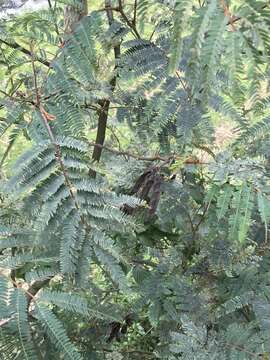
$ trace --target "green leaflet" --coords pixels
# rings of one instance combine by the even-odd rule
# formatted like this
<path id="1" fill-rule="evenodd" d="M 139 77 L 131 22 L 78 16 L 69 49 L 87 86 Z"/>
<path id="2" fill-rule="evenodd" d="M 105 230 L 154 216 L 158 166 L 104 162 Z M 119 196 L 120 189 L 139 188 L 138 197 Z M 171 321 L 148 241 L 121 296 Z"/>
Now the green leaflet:
<path id="1" fill-rule="evenodd" d="M 237 234 L 241 216 L 240 206 L 241 202 L 243 187 L 241 186 L 234 194 L 232 202 L 232 204 L 234 211 L 230 217 L 229 222 L 230 222 L 230 226 L 229 235 L 230 239 L 235 241 L 237 238 Z"/>
<path id="2" fill-rule="evenodd" d="M 34 265 L 41 264 L 45 265 L 48 264 L 53 264 L 57 262 L 58 258 L 59 257 L 46 257 L 42 256 L 38 257 L 30 253 L 20 254 L 14 256 L 4 256 L 6 257 L 0 259 L 0 267 L 4 268 L 5 269 L 17 269 L 22 267 L 27 264 L 36 264 Z"/>
<path id="3" fill-rule="evenodd" d="M 126 275 L 123 271 L 119 263 L 115 258 L 108 250 L 104 249 L 99 245 L 94 245 L 93 249 L 97 259 L 101 266 L 104 266 L 105 271 L 105 273 L 106 271 L 116 285 L 117 284 L 121 290 L 125 293 L 129 293 L 131 291 L 130 290 Z"/>
<path id="4" fill-rule="evenodd" d="M 161 310 L 162 310 L 161 304 L 159 300 L 157 300 L 154 302 L 149 306 L 148 313 L 149 320 L 153 327 L 158 325 L 159 318 L 161 314 Z"/>
<path id="5" fill-rule="evenodd" d="M 241 244 L 244 241 L 248 232 L 250 225 L 251 212 L 253 207 L 253 195 L 252 188 L 244 183 L 243 185 L 234 192 L 232 202 L 231 204 L 234 210 L 229 219 L 230 228 L 229 231 L 229 236 L 232 241 L 238 240 Z"/>
<path id="6" fill-rule="evenodd" d="M 206 39 L 205 35 L 209 28 L 211 22 L 211 18 L 216 15 L 215 14 L 217 10 L 217 0 L 211 0 L 204 8 L 200 9 L 201 14 L 199 13 L 195 22 L 195 30 L 192 36 L 193 38 L 193 43 L 192 64 L 192 69 L 194 73 L 194 77 L 197 78 L 199 77 L 200 67 L 200 59 L 202 50 L 205 43 Z"/>
<path id="7" fill-rule="evenodd" d="M 222 52 L 227 23 L 227 19 L 224 15 L 223 12 L 219 11 L 211 23 L 210 27 L 208 31 L 208 37 L 206 38 L 201 57 L 202 64 L 205 66 L 205 71 L 203 74 L 202 79 L 203 83 L 199 86 L 205 86 L 205 90 L 206 94 L 211 91 L 212 91 L 211 86 L 215 87 L 215 83 L 217 72 L 217 64 L 220 58 Z"/>
<path id="8" fill-rule="evenodd" d="M 260 191 L 258 191 L 257 194 L 258 208 L 261 218 L 262 221 L 265 227 L 265 242 L 267 242 L 268 234 L 268 224 L 270 220 L 270 202 L 267 196 L 265 195 Z"/>
<path id="9" fill-rule="evenodd" d="M 8 315 L 6 307 L 7 307 L 7 305 L 9 297 L 9 285 L 8 279 L 2 276 L 0 276 L 0 317 L 3 318 Z"/>
<path id="10" fill-rule="evenodd" d="M 67 217 L 63 225 L 63 236 L 61 244 L 60 253 L 60 269 L 63 274 L 74 274 L 76 270 L 78 257 L 82 246 L 83 239 L 85 235 L 84 231 L 81 227 L 79 215 L 74 209 Z"/>
<path id="11" fill-rule="evenodd" d="M 206 204 L 210 204 L 212 201 L 217 195 L 219 191 L 219 186 L 217 184 L 213 184 L 207 192 L 205 198 L 205 202 Z"/>
<path id="12" fill-rule="evenodd" d="M 238 239 L 241 244 L 245 239 L 247 235 L 251 222 L 251 212 L 254 204 L 253 203 L 253 194 L 252 189 L 250 186 L 246 186 L 242 194 L 242 200 L 241 198 L 242 206 L 242 210 L 241 208 L 242 216 L 240 221 L 239 228 Z"/>
<path id="13" fill-rule="evenodd" d="M 259 138 L 263 136 L 268 132 L 269 132 L 270 126 L 270 118 L 268 115 L 267 117 L 260 120 L 254 124 L 244 129 L 243 131 L 237 139 L 235 144 L 243 144 L 249 142 L 250 140 L 254 141 L 254 139 Z"/>
<path id="14" fill-rule="evenodd" d="M 184 31 L 186 31 L 186 27 L 188 23 L 189 17 L 191 15 L 192 7 L 192 1 L 185 0 L 181 1 L 180 0 L 176 0 L 175 5 L 173 19 L 174 23 L 173 25 L 173 29 L 171 41 L 170 58 L 169 65 L 168 69 L 170 74 L 174 73 L 178 68 L 181 55 L 182 47 L 182 39 Z"/>
<path id="15" fill-rule="evenodd" d="M 233 187 L 228 184 L 227 186 L 226 184 L 221 195 L 218 196 L 217 203 L 217 216 L 218 220 L 221 220 L 226 214 L 227 213 L 231 198 L 233 191 Z"/>

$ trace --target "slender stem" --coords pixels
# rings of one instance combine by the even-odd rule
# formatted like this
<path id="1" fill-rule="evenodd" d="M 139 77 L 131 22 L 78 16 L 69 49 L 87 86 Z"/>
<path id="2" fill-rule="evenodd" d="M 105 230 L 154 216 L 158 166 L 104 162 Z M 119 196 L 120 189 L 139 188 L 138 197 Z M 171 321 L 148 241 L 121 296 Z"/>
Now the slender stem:
<path id="1" fill-rule="evenodd" d="M 12 316 L 6 319 L 1 319 L 0 322 L 0 327 L 1 327 L 8 323 L 13 319 L 14 319 L 15 315 Z"/>
<path id="2" fill-rule="evenodd" d="M 0 171 L 2 167 L 5 161 L 5 160 L 7 157 L 15 141 L 14 139 L 10 141 L 1 159 L 0 164 Z"/>
<path id="3" fill-rule="evenodd" d="M 33 43 L 30 44 L 31 54 L 31 60 L 33 75 L 34 85 L 36 97 L 36 104 L 39 108 L 40 104 L 40 96 L 38 86 L 37 78 L 37 74 L 35 65 L 34 54 L 34 47 Z"/>
<path id="4" fill-rule="evenodd" d="M 120 353 L 125 354 L 137 354 L 149 356 L 153 356 L 153 352 L 149 352 L 141 350 L 121 350 Z M 102 351 L 112 353 L 110 352 L 114 352 L 114 350 L 110 349 L 102 349 Z"/>
<path id="5" fill-rule="evenodd" d="M 178 70 L 174 73 L 176 73 L 176 75 L 180 82 L 183 88 L 187 94 L 189 99 L 190 101 L 191 99 L 191 95 L 189 90 L 186 85 L 183 81 L 180 75 Z"/>
<path id="6" fill-rule="evenodd" d="M 196 225 L 195 227 L 194 225 L 194 233 L 193 231 L 194 237 L 195 235 L 198 230 L 200 226 L 203 222 L 205 219 L 205 217 L 210 207 L 211 203 L 211 201 L 209 201 L 209 202 L 204 209 L 203 213 L 200 220 L 199 221 Z"/>
<path id="7" fill-rule="evenodd" d="M 115 154 L 115 155 L 133 158 L 137 160 L 153 162 L 154 161 L 161 161 L 167 163 L 171 160 L 176 159 L 174 160 L 179 160 L 184 159 L 181 157 L 176 155 L 172 155 L 167 157 L 163 157 L 159 155 L 148 157 L 141 156 L 127 151 L 120 151 L 98 143 L 89 141 L 87 145 L 97 147 L 103 149 L 104 149 Z M 195 160 L 193 161 L 189 159 L 183 162 L 185 163 L 183 164 L 192 165 L 207 165 L 210 163 L 206 162 L 203 162 Z"/>
<path id="8" fill-rule="evenodd" d="M 190 214 L 189 211 L 186 211 L 187 217 L 188 215 L 188 220 L 189 220 L 192 233 L 196 232 L 195 231 L 193 222 Z"/>
<path id="9" fill-rule="evenodd" d="M 13 41 L 14 42 L 10 43 L 8 41 L 1 39 L 0 38 L 0 43 L 2 43 L 8 46 L 9 47 L 20 51 L 26 55 L 31 57 L 31 51 L 23 47 L 17 43 Z M 37 57 L 35 57 L 35 60 L 44 65 L 48 67 L 50 67 L 50 62 L 41 58 Z"/>
<path id="10" fill-rule="evenodd" d="M 151 42 L 155 33 L 157 28 L 158 28 L 158 25 L 156 25 L 153 30 L 149 38 L 150 43 Z"/>
<path id="11" fill-rule="evenodd" d="M 130 21 L 126 14 L 125 14 L 123 6 L 122 0 L 118 0 L 119 7 L 118 7 L 117 11 L 119 11 L 123 19 L 126 23 L 131 29 L 137 38 L 139 39 L 141 38 L 139 32 L 137 31 L 136 24 L 132 21 Z"/>
<path id="12" fill-rule="evenodd" d="M 118 144 L 118 147 L 119 151 L 122 151 L 121 144 L 120 140 L 116 134 L 114 129 L 113 126 L 107 126 L 107 127 L 110 131 Z"/>
<path id="13" fill-rule="evenodd" d="M 101 149 L 104 149 L 113 153 L 116 155 L 125 156 L 139 160 L 146 161 L 166 161 L 171 158 L 174 158 L 172 157 L 167 157 L 167 158 L 159 156 L 149 157 L 144 157 L 134 154 L 131 153 L 127 151 L 119 151 L 98 143 L 92 142 L 88 142 L 89 146 L 92 146 L 97 147 Z"/>
<path id="14" fill-rule="evenodd" d="M 234 25 L 233 16 L 232 16 L 227 3 L 226 0 L 221 0 L 221 5 L 223 9 L 224 13 L 225 16 L 229 18 L 229 21 L 228 22 L 231 26 L 232 31 L 236 31 L 237 30 L 235 26 Z"/>
<path id="15" fill-rule="evenodd" d="M 102 100 L 98 103 L 101 107 L 101 111 L 98 120 L 98 127 L 97 131 L 95 144 L 96 144 L 93 151 L 92 158 L 94 161 L 99 162 L 101 157 L 102 151 L 102 146 L 104 143 L 106 135 L 106 131 L 110 101 L 108 100 Z M 92 173 L 93 177 L 95 177 L 96 173 Z"/>
<path id="16" fill-rule="evenodd" d="M 137 13 L 137 0 L 134 0 L 134 11 L 133 20 L 133 24 L 136 28 Z"/>
<path id="17" fill-rule="evenodd" d="M 225 343 L 225 346 L 232 348 L 236 348 L 235 349 L 245 353 L 253 357 L 257 358 L 261 356 L 262 355 L 264 354 L 254 353 L 247 350 L 241 346 L 234 344 L 229 343 Z"/>
<path id="18" fill-rule="evenodd" d="M 35 281 L 29 288 L 26 293 L 28 300 L 28 310 L 32 300 L 36 301 L 35 300 L 35 296 L 42 288 L 48 284 L 53 277 L 53 274 L 46 279 L 40 280 Z"/>
<path id="19" fill-rule="evenodd" d="M 101 157 L 102 151 L 102 147 L 105 141 L 108 116 L 110 104 L 110 100 L 102 100 L 98 103 L 101 107 L 101 111 L 99 115 L 98 122 L 98 127 L 97 131 L 95 144 L 92 157 L 93 161 L 99 162 Z M 111 26 L 114 20 L 113 13 L 111 9 L 111 0 L 105 0 L 105 4 L 106 12 L 109 24 Z M 114 48 L 114 52 L 115 62 L 114 71 L 118 70 L 117 69 L 117 60 L 120 56 L 120 45 L 116 45 Z M 116 84 L 116 76 L 115 74 L 110 83 L 112 92 L 114 91 Z M 96 172 L 91 169 L 89 173 L 92 177 L 96 177 Z"/>

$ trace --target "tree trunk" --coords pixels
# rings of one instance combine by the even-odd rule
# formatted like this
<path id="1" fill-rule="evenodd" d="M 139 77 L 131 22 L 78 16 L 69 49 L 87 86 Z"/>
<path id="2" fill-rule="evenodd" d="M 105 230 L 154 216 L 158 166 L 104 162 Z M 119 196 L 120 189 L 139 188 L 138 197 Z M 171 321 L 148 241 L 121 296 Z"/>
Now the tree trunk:
<path id="1" fill-rule="evenodd" d="M 93 151 L 92 158 L 94 161 L 99 162 L 101 157 L 102 149 L 102 145 L 104 145 L 106 134 L 108 115 L 110 104 L 110 100 L 102 100 L 98 103 L 101 107 L 101 110 L 98 121 L 98 126 L 96 138 L 96 142 L 97 146 L 95 146 Z M 105 7 L 109 25 L 113 25 L 112 24 L 114 20 L 113 13 L 111 9 L 112 5 L 110 0 L 105 0 Z M 117 68 L 117 60 L 120 56 L 120 45 L 116 45 L 114 48 L 115 66 L 114 70 L 118 69 Z M 110 83 L 112 92 L 114 91 L 116 84 L 116 79 L 117 75 L 115 74 Z M 90 176 L 94 177 L 96 176 L 96 172 L 92 170 L 89 171 Z"/>
<path id="2" fill-rule="evenodd" d="M 67 5 L 64 10 L 64 25 L 65 33 L 67 34 L 71 33 L 74 29 L 76 25 L 77 22 L 81 20 L 81 18 L 87 15 L 88 13 L 88 7 L 87 0 L 77 0 L 77 4 L 76 6 L 72 5 Z"/>

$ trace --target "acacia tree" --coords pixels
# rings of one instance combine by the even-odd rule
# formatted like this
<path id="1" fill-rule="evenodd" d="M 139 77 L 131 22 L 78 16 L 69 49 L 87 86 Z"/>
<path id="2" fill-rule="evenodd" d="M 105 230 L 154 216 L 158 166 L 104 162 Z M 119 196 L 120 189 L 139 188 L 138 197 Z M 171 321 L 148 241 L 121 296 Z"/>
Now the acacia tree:
<path id="1" fill-rule="evenodd" d="M 2 359 L 169 359 L 268 359 L 270 350 L 269 337 L 269 222 L 270 214 L 269 191 L 269 92 L 270 18 L 268 1 L 219 1 L 99 1 L 94 10 L 86 1 L 48 2 L 48 9 L 1 20 L 0 45 L 1 108 L 0 133 L 6 146 L 1 148 L 0 277 L 0 346 Z M 226 145 L 217 147 L 216 130 L 222 123 L 234 129 Z M 12 168 L 9 162 L 18 157 Z"/>

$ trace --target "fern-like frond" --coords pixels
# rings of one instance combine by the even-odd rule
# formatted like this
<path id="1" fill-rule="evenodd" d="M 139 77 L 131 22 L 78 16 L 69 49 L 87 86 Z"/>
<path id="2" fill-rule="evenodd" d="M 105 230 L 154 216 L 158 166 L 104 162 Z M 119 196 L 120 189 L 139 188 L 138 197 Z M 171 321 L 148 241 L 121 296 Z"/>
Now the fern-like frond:
<path id="1" fill-rule="evenodd" d="M 0 249 L 2 250 L 8 248 L 14 248 L 12 247 L 21 248 L 28 247 L 33 245 L 34 232 L 22 229 L 9 228 L 1 226 L 0 229 Z"/>
<path id="2" fill-rule="evenodd" d="M 176 0 L 175 5 L 173 19 L 173 26 L 171 42 L 170 57 L 169 68 L 169 72 L 172 73 L 178 69 L 183 43 L 183 37 L 185 31 L 187 31 L 187 26 L 189 18 L 192 12 L 193 5 L 192 1 L 182 1 Z"/>
<path id="3" fill-rule="evenodd" d="M 116 314 L 109 313 L 109 312 L 102 308 L 102 306 L 97 306 L 97 304 L 89 303 L 82 297 L 78 295 L 71 294 L 63 292 L 55 291 L 43 290 L 39 297 L 39 302 L 44 303 L 48 305 L 52 304 L 57 306 L 60 309 L 65 310 L 72 313 L 81 315 L 87 319 L 93 318 L 97 318 L 102 320 L 117 321 L 121 321 L 121 317 Z"/>
<path id="4" fill-rule="evenodd" d="M 45 305 L 39 302 L 36 306 L 36 315 L 40 324 L 44 326 L 44 329 L 51 341 L 55 346 L 58 351 L 63 354 L 64 358 L 72 360 L 72 359 L 79 360 L 83 358 L 78 351 L 69 339 L 64 328 L 62 324 L 51 310 Z"/>
<path id="5" fill-rule="evenodd" d="M 231 240 L 238 240 L 239 242 L 243 242 L 247 235 L 251 222 L 251 213 L 253 206 L 253 194 L 252 189 L 250 186 L 243 184 L 233 194 L 233 198 L 231 204 L 234 210 L 229 220 L 230 226 L 229 236 Z"/>
<path id="6" fill-rule="evenodd" d="M 257 196 L 258 206 L 258 210 L 260 214 L 260 216 L 265 228 L 265 242 L 267 242 L 268 234 L 268 226 L 270 219 L 270 201 L 268 197 L 260 191 L 258 191 Z"/>
<path id="7" fill-rule="evenodd" d="M 247 143 L 256 139 L 260 137 L 267 136 L 269 132 L 270 120 L 269 116 L 267 116 L 259 121 L 255 123 L 255 124 L 245 128 L 241 134 L 240 134 L 236 140 L 236 144 L 242 144 Z"/>
<path id="8" fill-rule="evenodd" d="M 21 353 L 23 359 L 31 360 L 32 359 L 36 360 L 37 356 L 35 351 L 31 333 L 30 326 L 28 319 L 28 302 L 25 295 L 22 290 L 18 289 L 13 292 L 14 299 L 12 299 L 12 303 L 16 311 L 16 316 L 15 321 L 16 321 L 19 338 L 20 341 Z"/>
<path id="9" fill-rule="evenodd" d="M 226 214 L 228 210 L 231 198 L 233 191 L 233 187 L 229 185 L 226 185 L 223 190 L 223 194 L 219 195 L 217 202 L 217 209 L 218 207 L 217 216 L 218 220 L 222 219 Z"/>

